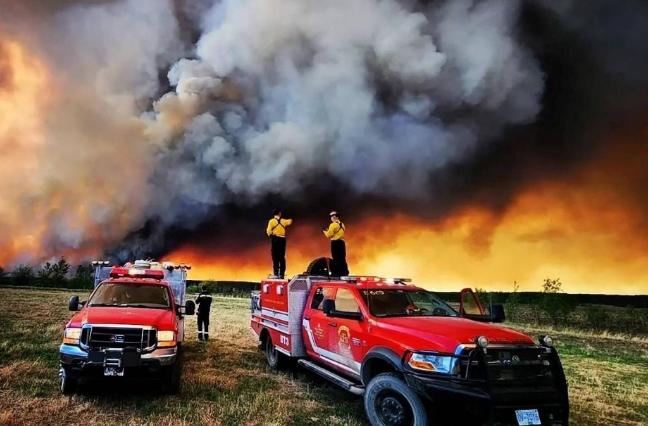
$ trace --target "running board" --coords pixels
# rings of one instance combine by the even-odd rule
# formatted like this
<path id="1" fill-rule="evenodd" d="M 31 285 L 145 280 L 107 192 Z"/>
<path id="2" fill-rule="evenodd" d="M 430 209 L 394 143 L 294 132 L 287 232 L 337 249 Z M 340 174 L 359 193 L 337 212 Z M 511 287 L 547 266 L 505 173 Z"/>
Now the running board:
<path id="1" fill-rule="evenodd" d="M 317 374 L 327 380 L 358 396 L 362 396 L 365 390 L 364 387 L 360 386 L 337 374 L 305 359 L 299 359 L 297 364 Z"/>

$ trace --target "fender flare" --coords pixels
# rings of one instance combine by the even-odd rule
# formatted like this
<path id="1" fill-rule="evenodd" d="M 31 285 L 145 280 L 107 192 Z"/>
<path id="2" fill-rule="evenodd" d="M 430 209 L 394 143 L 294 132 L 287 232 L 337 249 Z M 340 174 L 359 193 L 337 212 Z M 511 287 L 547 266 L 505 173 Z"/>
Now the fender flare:
<path id="1" fill-rule="evenodd" d="M 385 347 L 377 347 L 370 350 L 364 358 L 361 367 L 361 377 L 363 384 L 367 385 L 372 375 L 371 366 L 373 362 L 378 361 L 385 362 L 390 365 L 394 372 L 403 372 L 402 357 L 392 350 Z"/>

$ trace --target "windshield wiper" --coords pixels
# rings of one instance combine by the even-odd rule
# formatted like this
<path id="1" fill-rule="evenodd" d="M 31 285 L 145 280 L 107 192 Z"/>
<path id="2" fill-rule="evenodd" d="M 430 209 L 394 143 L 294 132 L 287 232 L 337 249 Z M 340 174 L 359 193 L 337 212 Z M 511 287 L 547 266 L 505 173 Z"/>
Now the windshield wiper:
<path id="1" fill-rule="evenodd" d="M 123 305 L 112 303 L 92 303 L 88 305 L 92 307 L 121 307 L 125 305 Z"/>
<path id="2" fill-rule="evenodd" d="M 151 306 L 147 304 L 127 304 L 122 306 L 133 307 L 145 308 L 158 309 L 166 309 L 169 307 L 167 306 L 158 305 L 156 306 Z"/>

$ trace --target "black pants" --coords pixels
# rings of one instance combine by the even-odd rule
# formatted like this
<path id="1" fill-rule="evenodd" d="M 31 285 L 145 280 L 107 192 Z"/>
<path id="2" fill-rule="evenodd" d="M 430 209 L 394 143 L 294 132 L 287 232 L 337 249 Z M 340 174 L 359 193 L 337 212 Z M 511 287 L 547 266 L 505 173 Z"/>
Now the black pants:
<path id="1" fill-rule="evenodd" d="M 286 261 L 285 257 L 286 247 L 286 240 L 287 239 L 275 236 L 271 236 L 271 253 L 273 265 L 273 275 L 283 278 L 285 273 L 286 267 Z"/>
<path id="2" fill-rule="evenodd" d="M 332 259 L 331 272 L 333 276 L 347 276 L 349 273 L 348 266 L 346 260 L 346 246 L 344 240 L 331 240 L 331 255 Z"/>
<path id="3" fill-rule="evenodd" d="M 198 339 L 201 340 L 208 340 L 209 338 L 208 330 L 209 324 L 209 314 L 198 314 L 197 320 L 198 322 Z"/>

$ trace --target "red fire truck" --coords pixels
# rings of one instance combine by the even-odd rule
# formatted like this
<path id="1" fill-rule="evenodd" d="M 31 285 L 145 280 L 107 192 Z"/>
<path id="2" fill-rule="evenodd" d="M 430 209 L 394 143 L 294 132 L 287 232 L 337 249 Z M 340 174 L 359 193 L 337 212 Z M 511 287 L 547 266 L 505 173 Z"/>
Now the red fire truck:
<path id="1" fill-rule="evenodd" d="M 79 296 L 72 296 L 69 302 L 69 310 L 77 312 L 66 325 L 60 351 L 60 361 L 61 391 L 65 394 L 73 393 L 80 381 L 94 377 L 144 377 L 157 376 L 162 379 L 167 391 L 174 393 L 178 391 L 180 383 L 179 353 L 184 337 L 184 315 L 194 315 L 195 306 L 193 301 L 185 301 L 185 291 L 187 271 L 191 266 L 145 261 L 138 261 L 121 266 L 112 267 L 107 261 L 92 262 L 95 267 L 95 288 L 87 301 L 79 301 Z"/>
<path id="2" fill-rule="evenodd" d="M 270 278 L 262 281 L 258 292 L 253 292 L 251 326 L 258 336 L 270 368 L 277 369 L 296 361 L 298 365 L 358 395 L 363 395 L 366 414 L 372 425 L 424 425 L 430 423 L 468 424 L 567 425 L 569 412 L 567 385 L 559 357 L 550 337 L 542 335 L 537 342 L 525 334 L 491 323 L 504 321 L 501 305 L 488 312 L 470 289 L 462 290 L 457 310 L 428 291 L 410 284 L 406 279 L 388 279 L 370 276 L 336 277 L 329 276 L 325 258 L 312 263 L 307 272 L 289 280 Z"/>

